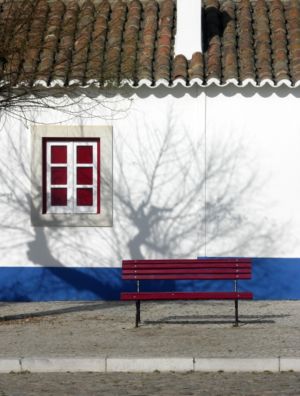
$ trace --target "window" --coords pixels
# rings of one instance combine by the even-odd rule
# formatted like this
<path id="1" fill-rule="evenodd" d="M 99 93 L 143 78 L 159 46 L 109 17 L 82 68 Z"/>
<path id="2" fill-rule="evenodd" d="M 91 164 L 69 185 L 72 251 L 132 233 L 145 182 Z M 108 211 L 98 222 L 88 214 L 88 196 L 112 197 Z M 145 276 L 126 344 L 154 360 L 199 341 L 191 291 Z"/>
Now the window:
<path id="1" fill-rule="evenodd" d="M 69 140 L 50 138 L 43 138 L 43 213 L 100 213 L 100 139 L 79 139 Z"/>
<path id="2" fill-rule="evenodd" d="M 112 226 L 112 127 L 94 126 L 61 126 L 33 125 L 32 130 L 32 212 L 31 216 L 33 226 Z"/>

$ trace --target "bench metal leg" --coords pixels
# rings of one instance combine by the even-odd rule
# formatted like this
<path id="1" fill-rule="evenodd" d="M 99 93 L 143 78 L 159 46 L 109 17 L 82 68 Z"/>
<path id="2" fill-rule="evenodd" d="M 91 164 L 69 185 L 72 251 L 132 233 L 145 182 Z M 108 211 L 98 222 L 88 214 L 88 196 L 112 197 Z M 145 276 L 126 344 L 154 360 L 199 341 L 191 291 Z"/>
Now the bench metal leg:
<path id="1" fill-rule="evenodd" d="M 140 301 L 136 301 L 136 322 L 135 327 L 139 327 L 138 326 L 141 321 L 140 316 Z"/>
<path id="2" fill-rule="evenodd" d="M 238 327 L 239 320 L 238 317 L 238 300 L 235 300 L 235 322 L 234 326 L 237 327 Z"/>

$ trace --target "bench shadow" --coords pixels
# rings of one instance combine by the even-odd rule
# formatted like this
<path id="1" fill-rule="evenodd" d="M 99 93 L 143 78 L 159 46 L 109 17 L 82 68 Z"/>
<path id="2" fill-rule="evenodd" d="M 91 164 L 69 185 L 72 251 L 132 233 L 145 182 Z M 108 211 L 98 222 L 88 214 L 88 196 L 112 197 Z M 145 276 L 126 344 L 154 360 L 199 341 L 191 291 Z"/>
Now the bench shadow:
<path id="1" fill-rule="evenodd" d="M 171 316 L 160 319 L 155 321 L 149 320 L 142 320 L 146 324 L 156 325 L 165 324 L 198 324 L 202 325 L 213 324 L 230 324 L 234 323 L 234 315 L 191 315 L 189 316 Z M 248 324 L 272 324 L 276 323 L 276 319 L 288 317 L 291 315 L 240 315 L 239 320 L 239 325 L 242 326 Z"/>
<path id="2" fill-rule="evenodd" d="M 101 310 L 110 308 L 123 305 L 122 303 L 118 303 L 114 302 L 114 304 L 108 303 L 102 302 L 104 303 L 96 303 L 80 305 L 70 306 L 72 307 L 66 307 L 50 310 L 41 311 L 37 312 L 30 312 L 18 314 L 0 316 L 0 321 L 9 321 L 26 319 L 31 318 L 49 316 L 56 315 L 60 315 L 69 313 L 88 312 L 92 312 L 97 310 Z"/>

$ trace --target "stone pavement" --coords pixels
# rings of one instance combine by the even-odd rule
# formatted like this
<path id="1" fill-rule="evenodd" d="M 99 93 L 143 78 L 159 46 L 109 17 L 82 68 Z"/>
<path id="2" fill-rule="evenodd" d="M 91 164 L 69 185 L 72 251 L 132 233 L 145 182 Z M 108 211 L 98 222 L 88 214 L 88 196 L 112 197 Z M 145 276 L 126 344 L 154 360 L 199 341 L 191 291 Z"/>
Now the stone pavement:
<path id="1" fill-rule="evenodd" d="M 0 396 L 108 396 L 185 396 L 192 395 L 199 396 L 239 396 L 243 395 L 250 396 L 295 396 L 300 395 L 300 373 L 294 373 L 201 373 L 197 372 L 187 373 L 151 373 L 116 373 L 110 374 L 88 373 L 12 374 L 0 374 Z"/>
<path id="2" fill-rule="evenodd" d="M 300 371 L 300 301 L 247 301 L 240 303 L 240 315 L 241 323 L 238 329 L 232 326 L 234 318 L 234 302 L 220 301 L 222 302 L 191 302 L 147 303 L 142 304 L 142 324 L 140 328 L 134 328 L 135 307 L 132 303 L 110 302 L 67 302 L 45 303 L 0 303 L 0 372 L 21 371 L 100 371 L 190 371 L 194 370 L 207 371 L 237 371 L 241 369 L 247 371 Z"/>
<path id="3" fill-rule="evenodd" d="M 240 328 L 232 327 L 234 310 L 233 302 L 198 302 L 146 303 L 142 305 L 142 326 L 134 329 L 135 306 L 131 303 L 103 302 L 9 303 L 0 303 L 0 396 L 71 396 L 100 395 L 131 396 L 154 395 L 160 396 L 187 395 L 220 395 L 224 396 L 247 395 L 275 395 L 296 396 L 300 394 L 300 301 L 284 301 L 278 302 L 253 301 L 240 303 Z M 108 372 L 110 366 L 114 372 Z M 131 372 L 136 370 L 149 372 Z M 9 364 L 16 364 L 14 369 Z"/>

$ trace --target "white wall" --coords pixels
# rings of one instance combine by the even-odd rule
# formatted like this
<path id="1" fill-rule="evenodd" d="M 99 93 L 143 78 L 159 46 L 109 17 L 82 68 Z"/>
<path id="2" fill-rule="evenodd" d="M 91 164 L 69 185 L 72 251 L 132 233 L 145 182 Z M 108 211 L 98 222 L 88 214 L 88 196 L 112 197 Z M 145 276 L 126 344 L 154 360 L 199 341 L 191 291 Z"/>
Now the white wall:
<path id="1" fill-rule="evenodd" d="M 195 89 L 187 94 L 177 89 L 177 98 L 158 92 L 159 98 L 155 97 L 152 90 L 142 90 L 130 100 L 120 97 L 100 103 L 90 102 L 98 105 L 88 113 L 84 107 L 77 118 L 71 120 L 69 115 L 61 112 L 39 111 L 28 115 L 38 123 L 49 123 L 107 125 L 113 125 L 113 135 L 114 227 L 82 228 L 69 227 L 53 228 L 33 228 L 30 223 L 30 125 L 26 126 L 14 120 L 9 120 L 1 134 L 2 144 L 7 158 L 1 158 L 2 184 L 3 194 L 13 194 L 8 203 L 2 203 L 2 217 L 0 233 L 0 248 L 3 252 L 1 260 L 1 265 L 86 266 L 120 266 L 121 258 L 138 257 L 196 257 L 203 243 L 201 239 L 202 215 L 198 205 L 204 205 L 203 183 L 204 175 L 204 162 L 202 153 L 204 149 L 203 134 L 204 125 L 203 121 L 199 124 L 198 119 L 204 119 L 204 94 L 195 99 L 197 93 Z M 13 172 L 8 180 L 6 166 L 9 160 L 9 169 Z M 78 115 L 78 111 L 74 109 L 74 113 Z"/>
<path id="2" fill-rule="evenodd" d="M 33 228 L 30 222 L 30 123 L 10 118 L 6 119 L 0 134 L 2 153 L 0 160 L 0 266 L 60 266 L 119 267 L 122 258 L 193 257 L 200 255 L 233 255 L 269 257 L 300 257 L 300 216 L 298 208 L 300 200 L 300 120 L 297 116 L 299 92 L 281 89 L 276 95 L 268 88 L 258 91 L 253 88 L 210 88 L 206 91 L 195 87 L 189 90 L 179 87 L 171 90 L 164 88 L 153 90 L 147 88 L 126 92 L 126 96 L 99 103 L 90 101 L 94 108 L 89 110 L 81 103 L 82 111 L 74 110 L 75 117 L 58 111 L 37 111 L 27 115 L 36 122 L 113 126 L 114 226 L 105 228 L 73 227 L 51 228 Z"/>
<path id="3" fill-rule="evenodd" d="M 227 173 L 222 183 L 230 196 L 236 194 L 237 200 L 230 211 L 221 215 L 219 235 L 206 245 L 207 255 L 230 254 L 235 253 L 247 256 L 278 257 L 300 257 L 299 233 L 300 229 L 300 214 L 299 210 L 300 194 L 299 176 L 300 172 L 300 120 L 298 116 L 299 91 L 295 90 L 279 89 L 274 92 L 270 88 L 224 89 L 222 95 L 216 87 L 208 91 L 207 106 L 207 118 L 206 131 L 208 152 L 219 147 L 225 157 L 232 152 L 231 158 L 237 158 L 236 162 L 232 162 L 233 168 L 231 173 Z M 214 200 L 215 188 L 207 183 L 207 201 Z M 207 238 L 213 235 L 217 222 L 213 220 L 208 229 Z M 234 227 L 227 233 L 226 227 Z"/>

